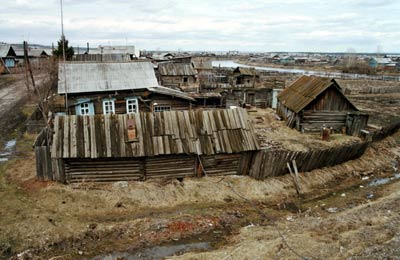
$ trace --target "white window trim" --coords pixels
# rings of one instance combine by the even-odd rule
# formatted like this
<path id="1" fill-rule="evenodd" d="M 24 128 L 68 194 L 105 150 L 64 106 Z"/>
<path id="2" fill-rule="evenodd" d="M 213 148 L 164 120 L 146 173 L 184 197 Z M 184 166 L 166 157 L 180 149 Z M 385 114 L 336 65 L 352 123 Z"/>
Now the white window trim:
<path id="1" fill-rule="evenodd" d="M 102 103 L 103 103 L 103 114 L 115 114 L 115 100 L 113 99 L 104 99 Z M 106 104 L 107 102 L 111 102 L 111 113 L 106 113 Z"/>
<path id="2" fill-rule="evenodd" d="M 127 114 L 132 113 L 138 113 L 139 111 L 139 107 L 138 98 L 126 98 L 126 110 Z M 130 112 L 129 109 L 129 101 L 133 101 L 133 99 L 136 103 L 136 111 L 134 112 Z"/>

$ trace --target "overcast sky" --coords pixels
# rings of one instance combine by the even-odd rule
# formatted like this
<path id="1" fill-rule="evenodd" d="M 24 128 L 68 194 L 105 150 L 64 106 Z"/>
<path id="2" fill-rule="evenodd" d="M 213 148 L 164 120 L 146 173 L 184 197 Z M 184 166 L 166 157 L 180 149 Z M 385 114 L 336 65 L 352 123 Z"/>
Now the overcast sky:
<path id="1" fill-rule="evenodd" d="M 225 0 L 64 0 L 64 13 L 65 35 L 73 46 L 86 46 L 86 42 L 90 42 L 92 48 L 100 45 L 120 45 L 131 44 L 140 49 L 153 50 L 208 50 L 273 51 L 316 51 L 345 52 L 351 48 L 359 52 L 374 52 L 378 50 L 385 52 L 400 52 L 400 0 L 251 0 L 247 1 Z M 8 0 L 0 3 L 0 41 L 16 43 L 25 40 L 29 42 L 50 45 L 58 40 L 61 34 L 59 0 Z"/>

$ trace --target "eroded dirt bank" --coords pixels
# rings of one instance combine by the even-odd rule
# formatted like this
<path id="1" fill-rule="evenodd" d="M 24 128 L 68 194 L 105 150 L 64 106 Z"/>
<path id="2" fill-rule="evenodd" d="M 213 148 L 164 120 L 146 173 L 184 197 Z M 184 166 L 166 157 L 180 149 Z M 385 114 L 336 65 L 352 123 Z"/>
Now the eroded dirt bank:
<path id="1" fill-rule="evenodd" d="M 35 180 L 34 157 L 30 146 L 33 136 L 26 135 L 17 144 L 16 149 L 19 157 L 1 166 L 0 183 L 0 251 L 2 256 L 17 259 L 89 259 L 112 252 L 127 252 L 132 255 L 145 248 L 160 244 L 179 241 L 183 243 L 204 233 L 209 233 L 212 246 L 207 253 L 191 253 L 180 256 L 184 259 L 255 259 L 297 259 L 277 234 L 276 224 L 285 237 L 289 245 L 311 259 L 341 259 L 363 253 L 373 245 L 383 245 L 398 234 L 394 226 L 400 224 L 398 218 L 399 184 L 395 180 L 390 184 L 367 187 L 372 179 L 393 175 L 398 166 L 400 133 L 381 141 L 372 145 L 361 158 L 333 167 L 301 174 L 302 197 L 298 199 L 290 176 L 284 176 L 260 182 L 244 176 L 219 177 L 165 181 L 122 183 L 103 185 L 83 185 L 67 186 L 56 183 L 43 183 Z M 268 217 L 260 218 L 259 209 Z M 242 198 L 248 198 L 252 204 Z"/>

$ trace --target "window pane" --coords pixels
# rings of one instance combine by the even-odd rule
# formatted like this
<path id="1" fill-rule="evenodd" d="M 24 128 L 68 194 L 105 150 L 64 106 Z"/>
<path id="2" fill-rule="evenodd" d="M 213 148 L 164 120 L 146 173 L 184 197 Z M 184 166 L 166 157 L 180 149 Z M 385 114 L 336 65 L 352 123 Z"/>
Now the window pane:
<path id="1" fill-rule="evenodd" d="M 133 99 L 127 99 L 126 101 L 127 109 L 127 113 L 137 113 L 138 111 L 138 102 L 136 98 L 131 98 Z"/>

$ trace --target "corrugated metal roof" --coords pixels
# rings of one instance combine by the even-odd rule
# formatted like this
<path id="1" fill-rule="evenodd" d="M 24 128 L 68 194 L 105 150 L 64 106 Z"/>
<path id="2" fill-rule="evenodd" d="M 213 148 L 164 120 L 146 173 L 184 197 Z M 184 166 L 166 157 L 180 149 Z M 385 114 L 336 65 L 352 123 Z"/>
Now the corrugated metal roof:
<path id="1" fill-rule="evenodd" d="M 86 63 L 73 62 L 65 64 L 65 74 L 67 85 L 67 93 L 99 92 L 135 89 L 140 89 L 152 87 L 157 87 L 158 83 L 154 72 L 153 65 L 149 62 L 136 62 L 114 63 L 108 63 L 104 62 L 100 63 Z M 59 70 L 58 93 L 61 94 L 65 93 L 64 66 L 61 62 L 59 65 Z"/>
<path id="2" fill-rule="evenodd" d="M 197 73 L 192 64 L 184 63 L 174 63 L 169 62 L 165 63 L 159 63 L 158 68 L 160 75 L 165 76 L 192 76 L 197 75 Z"/>
<path id="3" fill-rule="evenodd" d="M 314 76 L 306 76 L 304 75 L 291 84 L 291 85 L 283 90 L 278 96 L 278 100 L 285 106 L 291 110 L 297 113 L 303 109 L 315 99 L 323 92 L 328 88 L 333 85 L 342 93 L 344 98 L 351 103 L 343 94 L 340 87 L 334 79 L 330 78 L 325 78 Z M 352 104 L 354 108 L 356 107 Z"/>
<path id="4" fill-rule="evenodd" d="M 51 154 L 52 158 L 113 158 L 151 156 L 175 154 L 191 154 L 200 155 L 227 154 L 258 150 L 259 144 L 245 109 L 233 109 L 215 110 L 205 111 L 201 110 L 171 111 L 152 113 L 146 113 L 111 115 L 74 116 L 56 116 L 54 123 L 54 133 Z M 128 123 L 130 129 L 134 129 L 135 139 L 129 141 Z M 86 126 L 87 131 L 83 131 Z"/>

